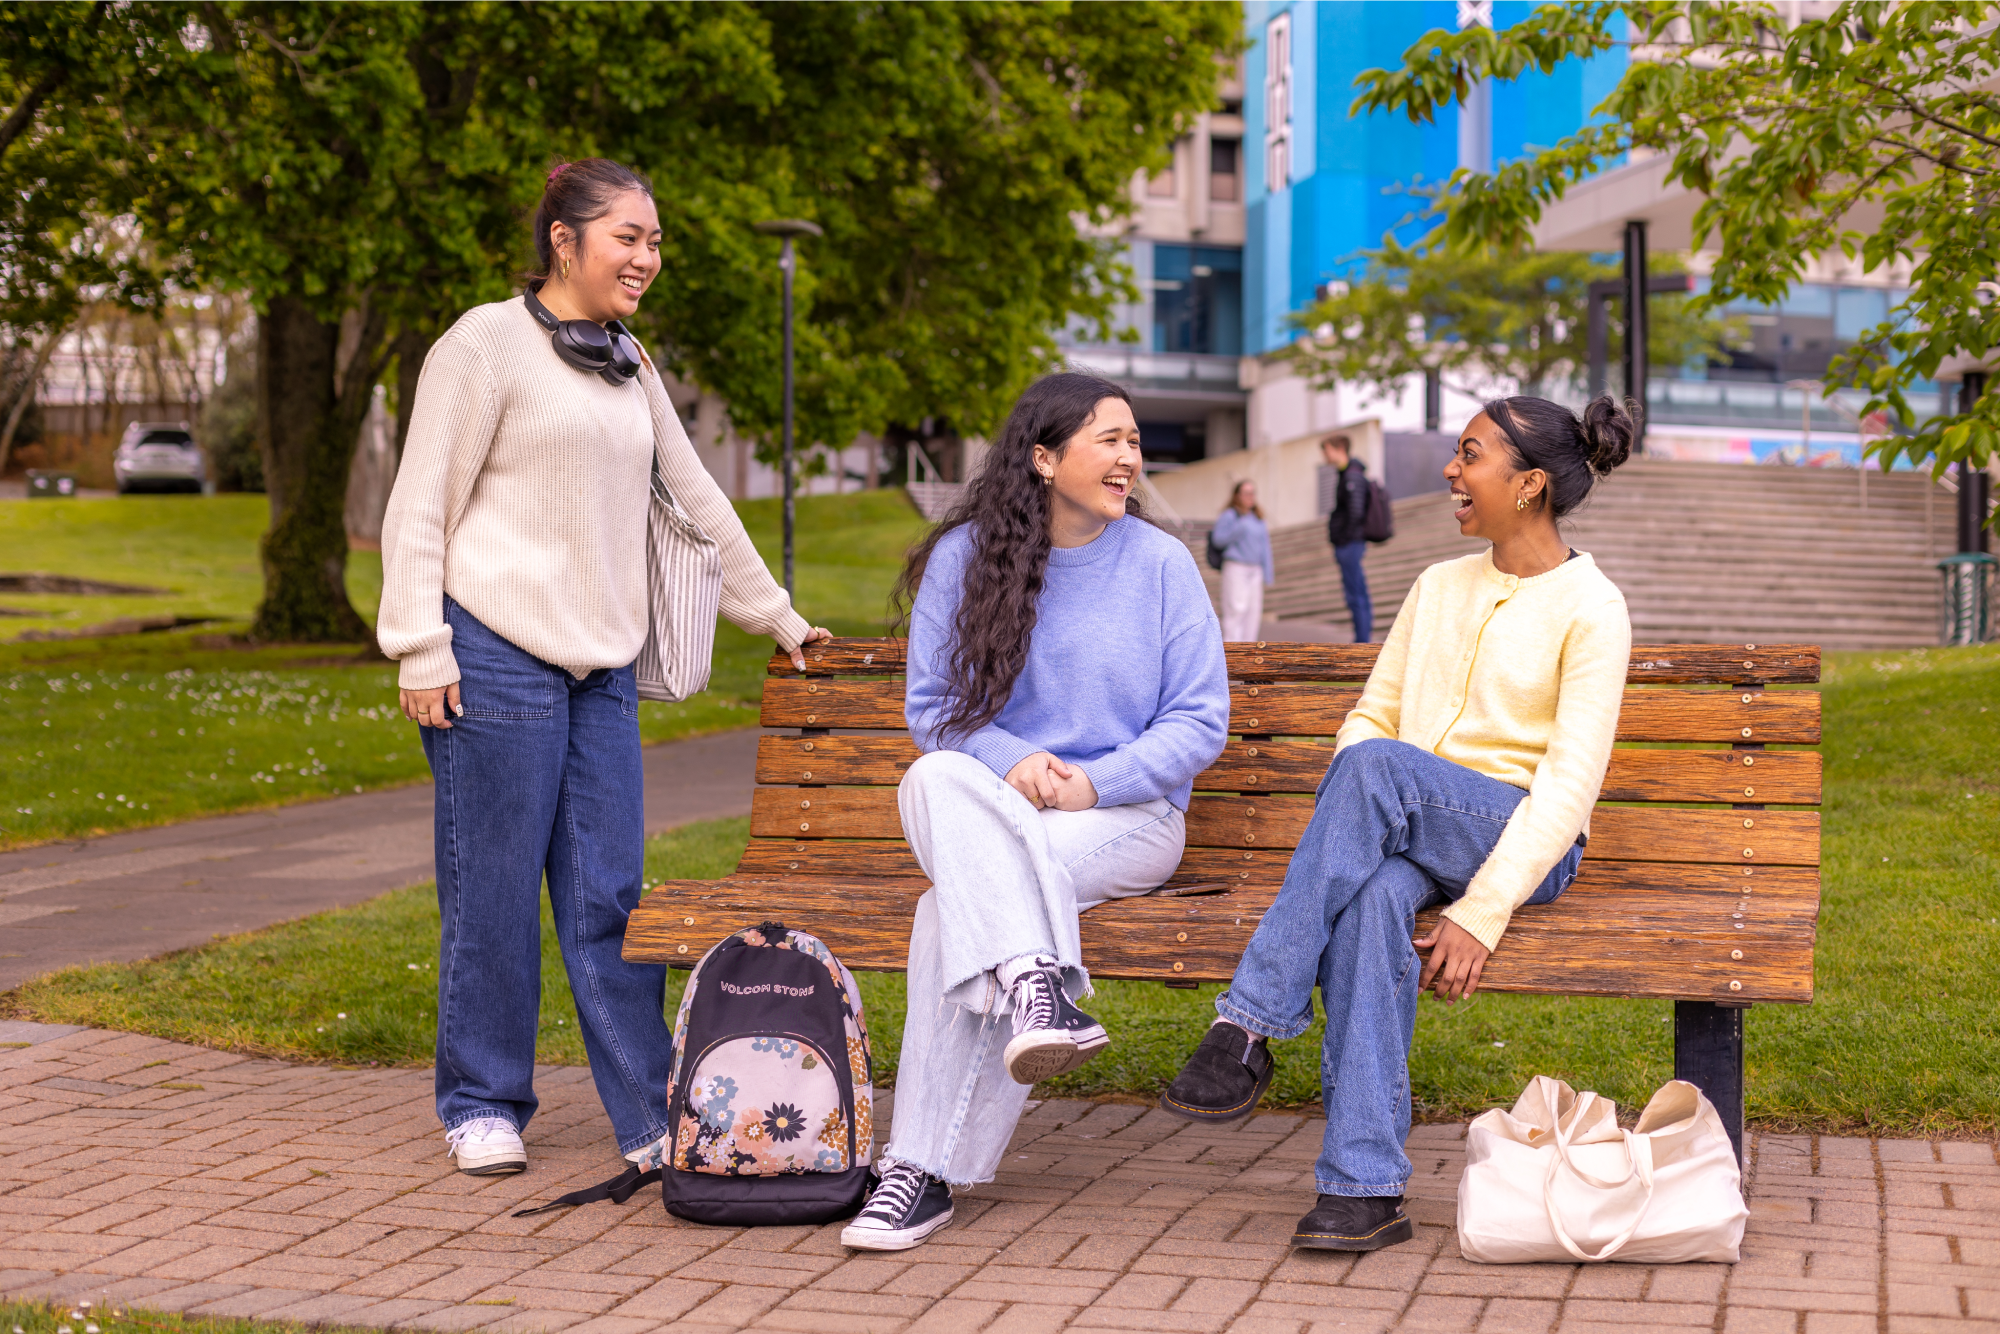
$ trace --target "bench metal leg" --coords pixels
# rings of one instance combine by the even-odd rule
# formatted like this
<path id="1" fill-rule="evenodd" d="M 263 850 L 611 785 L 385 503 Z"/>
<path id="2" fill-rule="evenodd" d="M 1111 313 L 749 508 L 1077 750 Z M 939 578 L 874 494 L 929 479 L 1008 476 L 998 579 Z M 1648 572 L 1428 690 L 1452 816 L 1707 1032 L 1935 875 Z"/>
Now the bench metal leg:
<path id="1" fill-rule="evenodd" d="M 1675 1002 L 1675 1078 L 1697 1085 L 1714 1105 L 1728 1131 L 1740 1168 L 1743 1164 L 1744 1104 L 1743 1027 L 1744 1007 L 1729 1007 L 1706 1002 Z"/>

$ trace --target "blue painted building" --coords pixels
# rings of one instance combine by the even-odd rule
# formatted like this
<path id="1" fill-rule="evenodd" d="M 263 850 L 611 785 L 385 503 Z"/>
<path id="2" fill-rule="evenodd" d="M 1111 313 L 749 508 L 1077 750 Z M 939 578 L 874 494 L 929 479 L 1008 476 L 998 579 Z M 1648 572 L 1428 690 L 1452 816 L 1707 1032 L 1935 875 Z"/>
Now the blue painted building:
<path id="1" fill-rule="evenodd" d="M 1252 0 L 1244 6 L 1250 45 L 1243 74 L 1245 243 L 1243 351 L 1254 355 L 1290 342 L 1289 315 L 1312 301 L 1319 286 L 1350 271 L 1389 231 L 1411 241 L 1431 225 L 1412 217 L 1427 205 L 1411 188 L 1444 182 L 1460 164 L 1483 169 L 1557 142 L 1583 125 L 1593 107 L 1613 89 L 1626 68 L 1622 50 L 1482 89 L 1468 106 L 1442 110 L 1432 124 L 1415 123 L 1400 114 L 1349 115 L 1357 75 L 1370 68 L 1394 68 L 1423 33 L 1477 22 L 1504 27 L 1529 17 L 1527 0 Z"/>

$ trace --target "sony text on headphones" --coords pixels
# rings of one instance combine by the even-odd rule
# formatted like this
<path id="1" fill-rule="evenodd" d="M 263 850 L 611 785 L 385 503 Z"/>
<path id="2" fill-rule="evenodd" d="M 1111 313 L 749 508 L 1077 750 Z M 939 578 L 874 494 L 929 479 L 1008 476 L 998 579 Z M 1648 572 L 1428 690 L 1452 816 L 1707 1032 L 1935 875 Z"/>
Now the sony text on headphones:
<path id="1" fill-rule="evenodd" d="M 539 299 L 536 284 L 527 288 L 524 294 L 525 304 L 532 315 L 551 335 L 553 348 L 560 359 L 573 368 L 598 375 L 608 383 L 622 385 L 632 380 L 641 368 L 641 352 L 637 343 L 618 320 L 601 326 L 590 320 L 559 321 Z"/>

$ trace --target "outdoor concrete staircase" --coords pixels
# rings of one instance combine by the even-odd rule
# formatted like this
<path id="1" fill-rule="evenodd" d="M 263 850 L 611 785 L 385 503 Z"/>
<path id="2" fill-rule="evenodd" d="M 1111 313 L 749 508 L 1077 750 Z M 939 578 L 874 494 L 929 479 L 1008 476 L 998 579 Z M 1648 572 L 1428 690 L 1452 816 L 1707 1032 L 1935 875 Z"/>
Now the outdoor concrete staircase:
<path id="1" fill-rule="evenodd" d="M 1849 470 L 1635 461 L 1612 475 L 1564 528 L 1576 549 L 1590 552 L 1629 600 L 1635 640 L 1646 642 L 1810 642 L 1832 650 L 1936 644 L 1941 580 L 1932 562 L 1955 546 L 1954 496 L 1918 473 L 1868 474 L 1864 509 L 1859 474 Z M 1416 575 L 1431 563 L 1481 549 L 1483 544 L 1460 537 L 1445 492 L 1396 501 L 1397 538 L 1369 550 L 1366 561 L 1376 611 L 1375 638 L 1382 639 Z M 1278 584 L 1266 593 L 1265 614 L 1300 623 L 1298 638 L 1314 622 L 1339 639 L 1352 634 L 1339 582 L 1320 523 L 1284 529 L 1274 534 Z M 1208 524 L 1188 525 L 1190 544 L 1199 553 Z M 1296 637 L 1277 625 L 1273 638 Z"/>

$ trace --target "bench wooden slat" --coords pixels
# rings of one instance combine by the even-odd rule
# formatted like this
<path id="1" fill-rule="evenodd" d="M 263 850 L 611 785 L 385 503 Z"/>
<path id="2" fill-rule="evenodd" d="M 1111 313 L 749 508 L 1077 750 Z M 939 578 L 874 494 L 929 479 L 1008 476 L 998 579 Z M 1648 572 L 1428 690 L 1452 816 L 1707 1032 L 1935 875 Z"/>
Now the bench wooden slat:
<path id="1" fill-rule="evenodd" d="M 1716 802 L 1817 805 L 1821 800 L 1822 762 L 1817 751 L 1748 753 L 1720 750 L 1620 750 L 1613 754 L 1601 799 L 1613 801 Z M 756 779 L 759 784 L 895 785 L 921 752 L 905 737 L 766 737 L 759 740 Z M 1246 742 L 1233 738 L 1213 765 L 1195 779 L 1196 790 L 1240 792 L 1313 792 L 1333 758 L 1329 743 L 1292 741 Z"/>
<path id="2" fill-rule="evenodd" d="M 1594 814 L 1587 856 L 1594 859 L 1782 865 L 1817 865 L 1819 858 L 1819 815 L 1817 811 L 1765 811 L 1599 806 Z M 803 839 L 888 839 L 902 835 L 894 788 L 763 787 L 754 791 L 751 830 L 755 836 Z M 1189 847 L 1294 848 L 1312 816 L 1313 802 L 1308 796 L 1229 796 L 1197 794 L 1188 808 L 1186 834 Z"/>
<path id="3" fill-rule="evenodd" d="M 901 836 L 891 839 L 850 841 L 752 837 L 737 869 L 737 874 L 764 877 L 796 875 L 825 875 L 840 878 L 922 878 L 922 871 Z M 1290 850 L 1189 849 L 1168 884 L 1250 881 L 1273 884 L 1281 882 L 1290 858 Z"/>
<path id="4" fill-rule="evenodd" d="M 1554 905 L 1521 909 L 1485 971 L 1482 985 L 1494 990 L 1731 1001 L 1808 1001 L 1812 993 L 1811 955 L 1818 900 L 1818 875 L 1809 871 L 1689 877 L 1682 868 L 1592 868 Z M 923 881 L 844 882 L 826 877 L 756 879 L 740 876 L 719 882 L 670 882 L 642 901 L 626 929 L 627 958 L 692 964 L 716 939 L 761 917 L 808 924 L 852 967 L 899 970 L 906 961 L 909 925 Z M 1263 885 L 1207 897 L 1129 899 L 1082 916 L 1085 959 L 1096 976 L 1226 981 L 1276 888 Z M 1434 926 L 1434 911 L 1419 916 L 1419 935 Z"/>
<path id="5" fill-rule="evenodd" d="M 1617 734 L 1620 741 L 1816 744 L 1820 736 L 1820 702 L 1817 693 L 1652 688 L 1626 690 Z M 765 683 L 761 718 L 764 726 L 904 730 L 904 682 L 897 680 L 770 678 Z M 1273 684 L 1231 686 L 1231 733 L 1301 736 L 1331 736 L 1359 696 L 1358 686 L 1285 682 Z"/>
<path id="6" fill-rule="evenodd" d="M 1653 644 L 1633 646 L 1628 681 L 1633 684 L 1807 684 L 1819 681 L 1821 655 L 1816 645 L 1720 645 Z M 1372 669 L 1381 645 L 1319 645 L 1273 642 L 1263 645 L 1231 642 L 1225 645 L 1229 674 L 1233 679 L 1363 681 Z M 884 675 L 901 673 L 905 666 L 905 640 L 839 639 L 807 647 L 807 675 Z M 797 676 L 787 655 L 774 654 L 767 665 L 771 676 Z"/>

